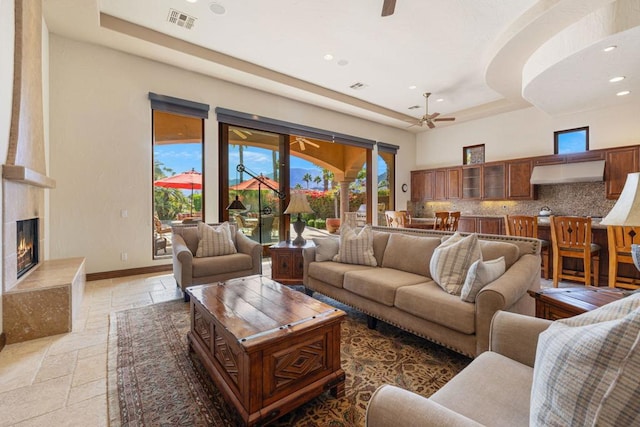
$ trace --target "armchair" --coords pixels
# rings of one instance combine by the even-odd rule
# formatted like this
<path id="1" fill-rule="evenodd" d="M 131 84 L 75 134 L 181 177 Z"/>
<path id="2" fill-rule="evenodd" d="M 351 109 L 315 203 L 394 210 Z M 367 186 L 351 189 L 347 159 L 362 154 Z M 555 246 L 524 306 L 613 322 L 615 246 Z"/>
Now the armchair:
<path id="1" fill-rule="evenodd" d="M 232 234 L 237 253 L 227 255 L 195 258 L 199 241 L 197 224 L 174 225 L 172 234 L 173 258 L 173 272 L 177 285 L 184 291 L 189 286 L 227 280 L 261 273 L 261 247 L 259 243 L 252 240 L 237 229 L 234 224 L 230 224 Z M 187 302 L 189 297 L 185 292 L 184 297 Z"/>

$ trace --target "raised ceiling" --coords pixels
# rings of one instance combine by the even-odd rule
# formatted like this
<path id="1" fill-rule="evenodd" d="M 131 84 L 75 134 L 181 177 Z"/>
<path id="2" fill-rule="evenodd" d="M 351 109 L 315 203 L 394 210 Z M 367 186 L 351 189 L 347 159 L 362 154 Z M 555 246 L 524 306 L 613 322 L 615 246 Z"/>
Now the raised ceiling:
<path id="1" fill-rule="evenodd" d="M 550 114 L 564 114 L 622 103 L 640 95 L 640 0 L 398 0 L 393 16 L 381 17 L 382 0 L 279 0 L 275 1 L 233 0 L 44 0 L 45 20 L 50 31 L 71 38 L 91 42 L 385 124 L 405 129 L 425 112 L 423 92 L 432 92 L 428 111 L 457 116 L 456 122 L 437 123 L 444 126 L 533 105 Z M 620 75 L 627 78 L 613 85 L 608 79 Z M 171 12 L 176 10 L 179 24 L 170 22 Z M 615 95 L 623 89 L 632 91 L 624 98 Z M 613 52 L 603 53 L 603 47 L 617 45 Z M 409 131 L 421 131 L 429 128 L 414 126 Z"/>

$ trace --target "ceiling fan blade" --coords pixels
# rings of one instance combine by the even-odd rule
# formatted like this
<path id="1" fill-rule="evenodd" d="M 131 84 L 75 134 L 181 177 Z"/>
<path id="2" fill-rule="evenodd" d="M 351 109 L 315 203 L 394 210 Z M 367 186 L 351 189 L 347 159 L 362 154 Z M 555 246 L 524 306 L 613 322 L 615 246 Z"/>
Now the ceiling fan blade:
<path id="1" fill-rule="evenodd" d="M 382 17 L 389 16 L 393 14 L 395 9 L 396 0 L 384 0 L 382 9 L 382 13 L 381 15 Z"/>
<path id="2" fill-rule="evenodd" d="M 434 119 L 440 115 L 439 111 L 429 115 L 428 118 L 430 119 Z"/>
<path id="3" fill-rule="evenodd" d="M 301 139 L 301 141 L 305 144 L 311 145 L 312 146 L 316 148 L 319 148 L 319 145 L 306 139 Z"/>
<path id="4" fill-rule="evenodd" d="M 435 128 L 435 124 L 430 120 L 429 120 L 426 122 L 429 128 L 431 129 Z"/>
<path id="5" fill-rule="evenodd" d="M 433 120 L 435 121 L 454 121 L 455 119 L 455 117 L 449 117 L 447 118 L 437 118 Z"/>
<path id="6" fill-rule="evenodd" d="M 231 131 L 237 135 L 239 137 L 244 140 L 248 139 L 247 138 L 242 132 L 236 129 L 231 129 Z"/>

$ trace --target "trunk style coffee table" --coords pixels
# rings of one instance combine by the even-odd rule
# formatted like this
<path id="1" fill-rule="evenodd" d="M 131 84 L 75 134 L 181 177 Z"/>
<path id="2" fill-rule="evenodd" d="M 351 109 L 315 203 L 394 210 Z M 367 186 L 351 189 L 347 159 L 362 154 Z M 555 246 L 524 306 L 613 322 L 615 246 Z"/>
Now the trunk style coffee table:
<path id="1" fill-rule="evenodd" d="M 345 376 L 340 363 L 340 324 L 346 313 L 262 276 L 249 276 L 213 284 L 189 287 L 191 328 L 188 334 L 189 348 L 197 354 L 226 400 L 236 408 L 245 425 L 266 424 L 285 414 L 329 389 L 334 397 L 343 397 Z"/>

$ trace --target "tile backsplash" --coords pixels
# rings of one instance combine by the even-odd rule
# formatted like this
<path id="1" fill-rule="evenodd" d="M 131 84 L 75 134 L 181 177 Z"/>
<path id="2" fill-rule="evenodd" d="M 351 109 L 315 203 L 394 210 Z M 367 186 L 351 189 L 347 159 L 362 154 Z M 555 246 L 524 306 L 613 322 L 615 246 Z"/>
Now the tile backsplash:
<path id="1" fill-rule="evenodd" d="M 493 201 L 457 200 L 419 203 L 407 202 L 407 208 L 415 217 L 432 217 L 435 211 L 461 211 L 462 215 L 480 215 L 484 216 L 505 215 L 537 215 L 543 206 L 549 207 L 553 214 L 582 216 L 601 217 L 605 216 L 615 204 L 615 200 L 609 200 L 605 198 L 605 182 L 600 182 L 588 183 L 557 184 L 549 185 L 538 185 L 538 200 L 510 201 Z"/>

